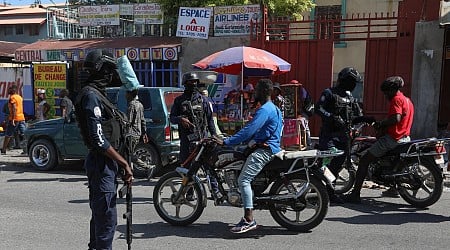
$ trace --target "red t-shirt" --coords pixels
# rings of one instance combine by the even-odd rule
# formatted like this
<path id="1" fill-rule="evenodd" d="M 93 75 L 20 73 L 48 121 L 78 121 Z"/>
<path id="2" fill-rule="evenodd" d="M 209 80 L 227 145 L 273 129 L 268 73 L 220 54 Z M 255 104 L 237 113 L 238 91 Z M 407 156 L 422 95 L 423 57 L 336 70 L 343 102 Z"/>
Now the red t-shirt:
<path id="1" fill-rule="evenodd" d="M 405 136 L 409 136 L 413 121 L 414 111 L 414 107 L 411 100 L 404 96 L 402 92 L 398 91 L 396 95 L 394 96 L 390 102 L 390 106 L 388 115 L 390 116 L 396 114 L 401 114 L 401 119 L 398 123 L 393 126 L 390 126 L 387 131 L 390 136 L 396 140 L 403 138 Z"/>

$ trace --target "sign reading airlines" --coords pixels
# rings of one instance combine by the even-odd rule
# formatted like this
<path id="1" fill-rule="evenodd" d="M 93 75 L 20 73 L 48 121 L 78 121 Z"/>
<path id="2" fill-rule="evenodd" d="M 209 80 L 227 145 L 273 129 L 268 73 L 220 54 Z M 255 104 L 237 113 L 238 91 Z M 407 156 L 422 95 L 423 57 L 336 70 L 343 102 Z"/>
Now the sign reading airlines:
<path id="1" fill-rule="evenodd" d="M 246 35 L 250 34 L 250 25 L 251 21 L 256 23 L 259 19 L 260 15 L 260 5 L 243 5 L 241 6 L 218 6 L 214 7 L 214 36 Z"/>

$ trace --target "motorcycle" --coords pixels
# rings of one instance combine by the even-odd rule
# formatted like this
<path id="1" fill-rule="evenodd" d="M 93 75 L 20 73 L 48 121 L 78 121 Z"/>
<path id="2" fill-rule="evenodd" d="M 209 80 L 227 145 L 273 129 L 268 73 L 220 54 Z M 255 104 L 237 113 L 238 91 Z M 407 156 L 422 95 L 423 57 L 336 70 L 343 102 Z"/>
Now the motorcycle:
<path id="1" fill-rule="evenodd" d="M 242 207 L 242 200 L 238 185 L 238 177 L 246 160 L 246 156 L 241 150 L 224 146 L 220 146 L 211 138 L 207 138 L 195 143 L 194 148 L 186 161 L 174 171 L 166 174 L 160 178 L 154 189 L 153 197 L 155 209 L 161 218 L 172 225 L 183 226 L 191 224 L 199 218 L 207 205 L 207 193 L 201 177 L 202 172 L 210 192 L 213 196 L 215 205 L 219 205 L 225 200 L 230 206 Z M 269 210 L 271 215 L 278 224 L 292 231 L 305 232 L 311 230 L 322 222 L 328 210 L 329 199 L 326 186 L 332 187 L 333 178 L 328 179 L 325 174 L 330 171 L 318 164 L 321 158 L 330 158 L 342 155 L 343 151 L 334 152 L 328 151 L 310 150 L 306 151 L 282 151 L 269 162 L 255 178 L 252 183 L 252 189 L 254 193 L 254 209 Z M 214 194 L 211 184 L 211 178 L 215 178 L 218 183 L 218 187 L 223 199 Z M 187 195 L 189 189 L 193 189 L 193 195 Z"/>
<path id="2" fill-rule="evenodd" d="M 439 139 L 433 138 L 426 138 L 403 143 L 383 156 L 378 158 L 369 165 L 368 175 L 367 179 L 377 184 L 396 188 L 400 196 L 408 203 L 419 208 L 424 208 L 430 206 L 438 201 L 443 191 L 443 173 L 439 166 L 443 158 L 442 155 L 446 153 L 445 146 L 450 140 L 450 138 Z M 353 127 L 354 136 L 351 146 L 351 160 L 353 168 L 357 168 L 360 159 L 366 152 L 378 139 L 372 136 L 362 136 L 361 132 L 364 127 L 370 124 L 363 123 Z M 351 177 L 345 186 L 353 186 L 355 179 Z"/>

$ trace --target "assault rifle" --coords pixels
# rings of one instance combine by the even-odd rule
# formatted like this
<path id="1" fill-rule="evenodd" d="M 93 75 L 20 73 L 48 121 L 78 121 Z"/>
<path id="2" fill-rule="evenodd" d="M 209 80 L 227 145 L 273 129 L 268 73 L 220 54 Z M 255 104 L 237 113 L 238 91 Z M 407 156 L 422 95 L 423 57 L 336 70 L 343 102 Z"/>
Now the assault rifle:
<path id="1" fill-rule="evenodd" d="M 122 198 L 126 195 L 126 211 L 123 215 L 123 219 L 126 219 L 126 239 L 128 247 L 128 250 L 131 250 L 132 236 L 132 183 L 127 184 L 125 183 L 119 190 L 119 197 Z M 126 157 L 127 161 L 131 168 L 132 160 L 131 162 L 132 153 L 130 148 L 131 144 L 130 140 L 131 136 L 127 136 L 126 143 L 124 144 L 126 148 L 125 151 L 127 153 Z"/>
<path id="2" fill-rule="evenodd" d="M 126 219 L 126 237 L 128 248 L 128 250 L 132 249 L 131 248 L 132 238 L 132 185 L 131 183 L 129 184 L 124 184 L 122 188 L 120 188 L 119 193 L 119 197 L 122 198 L 126 195 L 126 211 L 123 215 L 123 218 Z"/>
<path id="3" fill-rule="evenodd" d="M 196 115 L 195 116 L 194 110 L 201 109 L 203 109 L 203 104 L 192 106 L 192 102 L 187 100 L 183 102 L 182 105 L 186 106 L 190 113 L 190 117 L 194 125 L 194 133 L 188 135 L 188 140 L 191 141 L 197 141 L 202 139 L 203 137 L 203 131 L 201 131 L 202 127 L 200 125 Z"/>

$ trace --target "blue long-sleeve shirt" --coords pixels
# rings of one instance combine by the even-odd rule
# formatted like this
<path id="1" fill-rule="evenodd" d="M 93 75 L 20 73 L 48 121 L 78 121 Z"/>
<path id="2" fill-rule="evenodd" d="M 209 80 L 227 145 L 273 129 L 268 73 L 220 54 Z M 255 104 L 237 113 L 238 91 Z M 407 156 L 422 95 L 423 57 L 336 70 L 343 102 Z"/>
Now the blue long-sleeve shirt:
<path id="1" fill-rule="evenodd" d="M 101 123 L 104 118 L 104 112 L 103 107 L 99 98 L 93 91 L 89 91 L 83 99 L 82 102 L 82 106 L 83 112 L 86 116 L 87 124 L 88 131 L 91 142 L 96 151 L 103 152 L 107 150 L 111 144 L 104 135 L 103 132 Z"/>
<path id="2" fill-rule="evenodd" d="M 236 145 L 241 143 L 250 141 L 252 139 L 257 143 L 267 143 L 271 149 L 272 153 L 275 154 L 281 151 L 280 143 L 281 139 L 281 135 L 283 124 L 281 112 L 271 101 L 268 101 L 257 110 L 252 120 L 248 123 L 240 130 L 234 135 L 224 140 L 224 145 Z"/>

